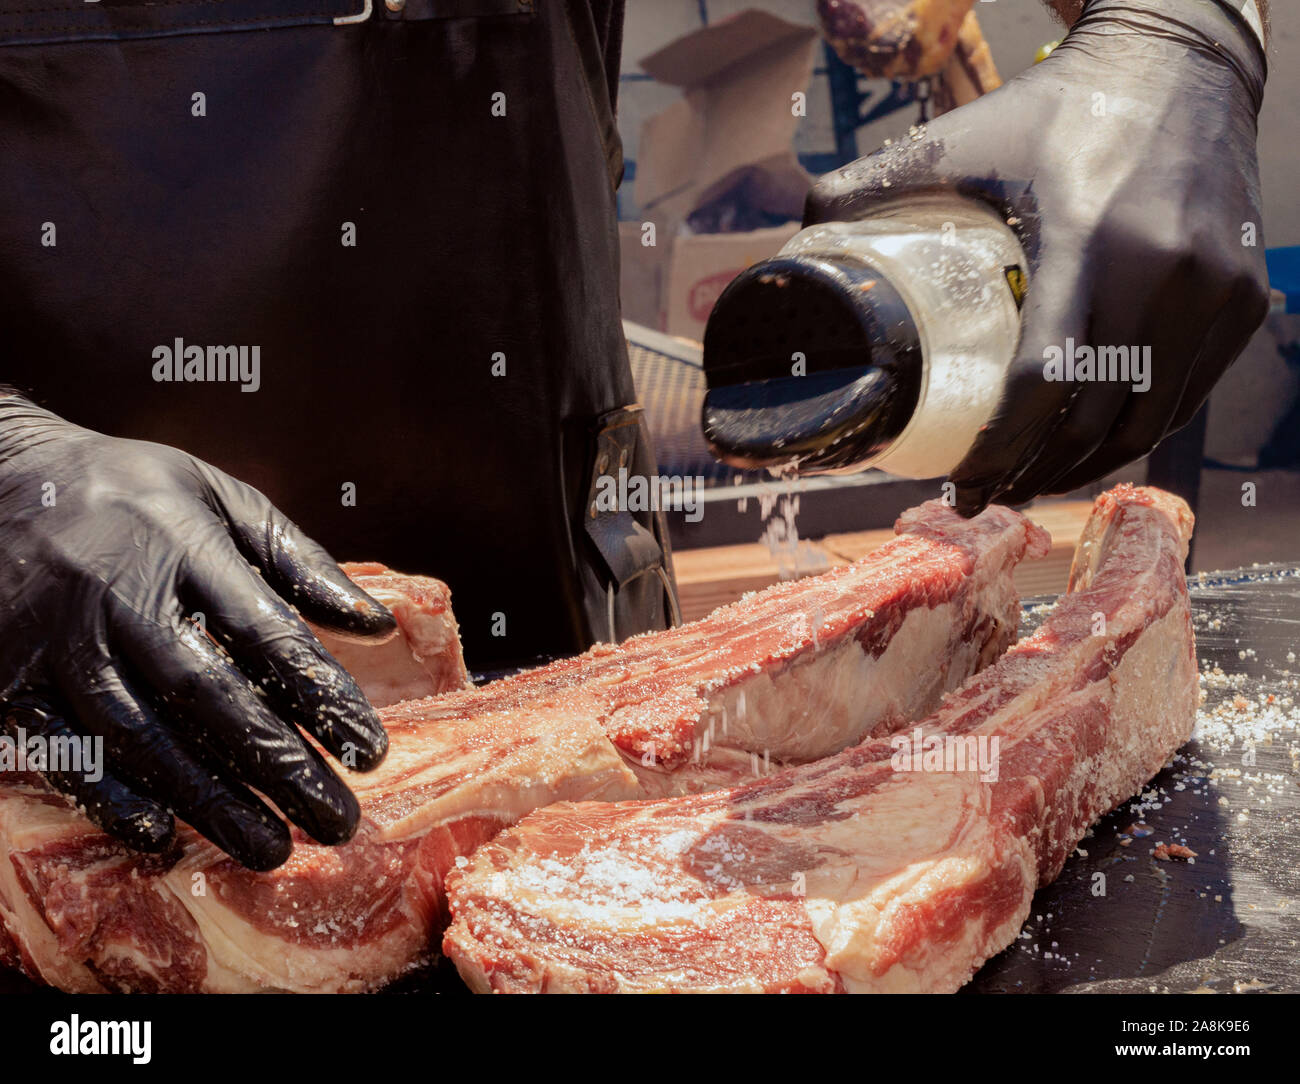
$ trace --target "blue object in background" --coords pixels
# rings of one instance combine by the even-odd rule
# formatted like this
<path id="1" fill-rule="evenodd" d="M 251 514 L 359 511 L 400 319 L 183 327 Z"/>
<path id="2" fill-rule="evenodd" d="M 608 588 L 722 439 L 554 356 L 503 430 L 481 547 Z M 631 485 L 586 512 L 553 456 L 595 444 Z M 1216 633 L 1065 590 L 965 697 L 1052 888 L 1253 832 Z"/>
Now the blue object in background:
<path id="1" fill-rule="evenodd" d="M 1300 313 L 1300 246 L 1273 248 L 1266 250 L 1266 258 L 1271 288 L 1284 294 L 1286 299 L 1285 313 Z"/>

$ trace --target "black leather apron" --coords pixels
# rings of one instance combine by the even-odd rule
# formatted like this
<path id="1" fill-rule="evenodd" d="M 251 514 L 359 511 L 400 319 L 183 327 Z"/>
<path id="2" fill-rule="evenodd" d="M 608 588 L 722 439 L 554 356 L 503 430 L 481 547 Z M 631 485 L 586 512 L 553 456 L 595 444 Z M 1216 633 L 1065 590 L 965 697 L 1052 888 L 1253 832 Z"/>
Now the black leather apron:
<path id="1" fill-rule="evenodd" d="M 409 0 L 397 11 L 362 0 L 280 0 L 89 4 L 81 0 L 0 2 L 0 376 L 75 422 L 110 433 L 175 444 L 255 485 L 341 559 L 373 559 L 449 581 L 471 666 L 487 669 L 665 625 L 671 605 L 666 537 L 654 513 L 590 512 L 597 470 L 653 472 L 619 324 L 615 189 L 623 167 L 613 111 L 622 16 L 621 0 Z M 243 392 L 238 380 L 160 380 L 177 339 L 186 347 L 259 347 L 258 390 Z"/>

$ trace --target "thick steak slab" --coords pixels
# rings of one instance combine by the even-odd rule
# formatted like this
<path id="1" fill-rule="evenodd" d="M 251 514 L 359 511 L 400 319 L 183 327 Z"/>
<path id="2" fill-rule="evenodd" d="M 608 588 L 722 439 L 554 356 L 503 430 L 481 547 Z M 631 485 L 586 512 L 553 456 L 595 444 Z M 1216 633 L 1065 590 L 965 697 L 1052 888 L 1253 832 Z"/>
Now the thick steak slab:
<path id="1" fill-rule="evenodd" d="M 347 991 L 378 987 L 431 956 L 447 920 L 443 878 L 480 845 L 536 808 L 567 800 L 622 800 L 648 793 L 629 765 L 659 789 L 695 789 L 760 771 L 773 756 L 814 757 L 921 714 L 1012 640 L 1019 613 L 1011 573 L 1021 556 L 1046 550 L 1046 536 L 1013 511 L 992 509 L 970 522 L 934 503 L 904 515 L 899 538 L 858 564 L 762 592 L 692 625 L 610 646 L 484 687 L 395 704 L 380 711 L 391 737 L 388 758 L 375 772 L 349 776 L 363 809 L 363 827 L 348 845 L 327 849 L 298 836 L 290 862 L 265 875 L 242 870 L 190 832 L 174 853 L 158 859 L 131 854 L 98 832 L 36 778 L 0 780 L 0 916 L 9 939 L 0 938 L 0 958 L 17 958 L 31 975 L 70 990 L 252 991 Z M 397 611 L 409 644 L 422 640 L 400 606 L 381 595 Z M 433 617 L 427 605 L 412 602 L 420 617 Z"/>
<path id="2" fill-rule="evenodd" d="M 942 696 L 997 657 L 1014 641 L 1020 613 L 1012 572 L 1022 558 L 1044 556 L 1050 545 L 1049 535 L 1012 510 L 995 506 L 969 521 L 936 500 L 905 512 L 896 525 L 898 536 L 865 559 L 812 578 L 778 584 L 676 629 L 640 636 L 442 699 L 430 708 L 447 721 L 467 722 L 484 713 L 548 703 L 569 717 L 599 723 L 651 795 L 711 789 L 768 772 L 772 762 L 813 760 L 927 714 Z"/>
<path id="3" fill-rule="evenodd" d="M 1198 701 L 1197 671 L 1183 563 L 1192 522 L 1184 502 L 1160 491 L 1122 486 L 1100 497 L 1076 557 L 1070 589 L 1041 628 L 972 680 L 920 725 L 914 750 L 996 749 L 995 773 L 904 758 L 900 741 L 870 739 L 835 756 L 731 789 L 658 801 L 556 805 L 533 814 L 483 847 L 447 882 L 454 918 L 443 947 L 473 989 L 509 991 L 952 991 L 1016 937 L 1036 886 L 1051 881 L 1092 822 L 1139 789 L 1191 734 Z"/>

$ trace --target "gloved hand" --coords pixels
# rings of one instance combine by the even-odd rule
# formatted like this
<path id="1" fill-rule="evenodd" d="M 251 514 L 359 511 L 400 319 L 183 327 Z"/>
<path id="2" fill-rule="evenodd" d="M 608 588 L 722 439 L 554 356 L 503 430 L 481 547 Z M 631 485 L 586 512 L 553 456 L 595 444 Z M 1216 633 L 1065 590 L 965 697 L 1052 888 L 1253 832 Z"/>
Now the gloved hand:
<path id="1" fill-rule="evenodd" d="M 1265 60 L 1256 37 L 1214 0 L 1092 0 L 1064 41 L 1049 57 L 992 93 L 940 118 L 916 133 L 821 180 L 809 196 L 806 223 L 858 217 L 878 201 L 917 191 L 951 190 L 992 203 L 1021 237 L 1031 267 L 1020 344 L 996 415 L 952 474 L 959 510 L 972 516 L 994 499 L 1015 503 L 1084 485 L 1148 453 L 1163 437 L 1188 422 L 1264 318 L 1268 305 L 1256 147 L 1256 120 L 1263 94 Z M 1078 345 L 1151 347 L 1150 390 L 1133 391 L 1133 382 L 1056 381 L 1045 379 L 1046 349 L 1066 350 L 1070 338 Z"/>
<path id="2" fill-rule="evenodd" d="M 350 582 L 332 560 L 255 490 L 182 452 L 162 445 L 111 438 L 71 424 L 15 395 L 0 397 L 0 697 L 9 729 L 44 736 L 101 737 L 107 766 L 103 779 L 91 783 L 84 772 L 46 771 L 48 782 L 73 797 L 95 823 L 137 850 L 165 850 L 174 835 L 173 812 L 243 864 L 262 871 L 283 863 L 292 848 L 288 828 L 250 788 L 256 788 L 317 841 L 332 844 L 350 839 L 360 818 L 357 799 L 295 727 L 301 727 L 349 766 L 364 770 L 379 764 L 387 749 L 386 734 L 354 680 L 328 655 L 291 606 L 322 626 L 362 635 L 394 631 L 389 612 Z"/>

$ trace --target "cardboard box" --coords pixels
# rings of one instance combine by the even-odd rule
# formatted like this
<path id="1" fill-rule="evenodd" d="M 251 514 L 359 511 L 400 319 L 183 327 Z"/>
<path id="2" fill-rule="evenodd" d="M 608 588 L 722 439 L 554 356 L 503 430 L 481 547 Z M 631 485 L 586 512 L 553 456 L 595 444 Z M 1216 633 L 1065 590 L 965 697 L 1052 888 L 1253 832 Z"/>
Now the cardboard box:
<path id="1" fill-rule="evenodd" d="M 801 117 L 793 111 L 794 95 L 808 90 L 819 35 L 813 27 L 791 23 L 761 10 L 748 10 L 676 40 L 640 62 L 644 71 L 658 82 L 683 88 L 683 98 L 645 123 L 639 143 L 636 188 L 637 201 L 646 215 L 665 222 L 684 220 L 690 213 L 723 196 L 735 185 L 762 176 L 762 211 L 798 218 L 811 177 L 798 162 L 792 142 Z"/>
<path id="2" fill-rule="evenodd" d="M 657 81 L 682 88 L 683 98 L 647 121 L 640 136 L 635 194 L 642 213 L 639 221 L 620 223 L 623 310 L 625 317 L 671 334 L 700 339 L 712 305 L 731 278 L 755 262 L 771 256 L 796 232 L 811 177 L 798 161 L 792 142 L 801 117 L 793 108 L 796 94 L 808 92 L 819 35 L 812 26 L 792 23 L 760 10 L 746 10 L 674 41 L 641 61 L 642 69 Z M 788 221 L 783 225 L 738 232 L 693 232 L 692 225 L 754 221 Z M 654 224 L 654 245 L 644 245 L 646 222 Z"/>
<path id="3" fill-rule="evenodd" d="M 620 293 L 623 318 L 659 331 L 665 330 L 665 315 L 662 303 L 666 264 L 672 248 L 671 243 L 643 246 L 643 223 L 626 221 L 619 223 L 620 261 Z"/>

